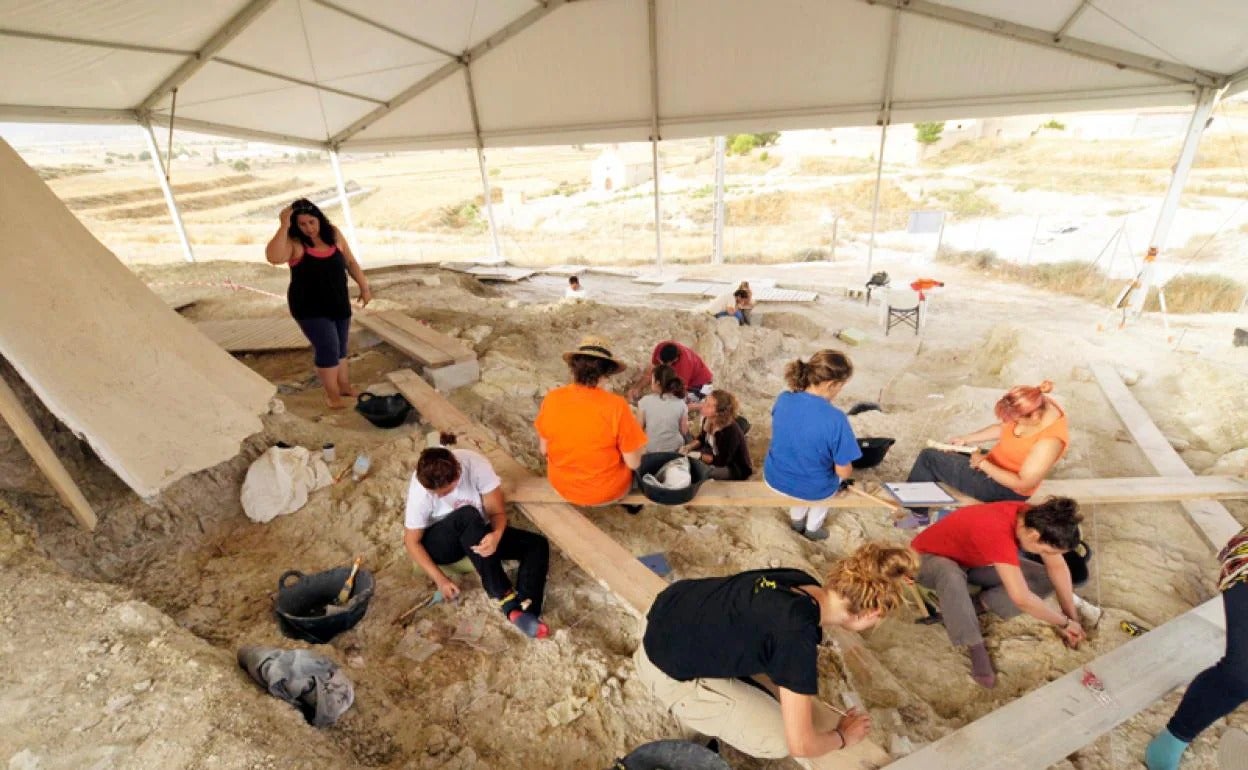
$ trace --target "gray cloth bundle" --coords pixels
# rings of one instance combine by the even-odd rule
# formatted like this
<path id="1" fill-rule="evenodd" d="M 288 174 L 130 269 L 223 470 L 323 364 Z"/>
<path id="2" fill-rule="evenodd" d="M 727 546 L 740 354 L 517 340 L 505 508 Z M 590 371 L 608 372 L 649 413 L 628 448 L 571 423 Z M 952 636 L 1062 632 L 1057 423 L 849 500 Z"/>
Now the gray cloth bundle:
<path id="1" fill-rule="evenodd" d="M 692 476 L 689 459 L 685 457 L 678 457 L 663 465 L 656 473 L 643 475 L 643 481 L 654 486 L 672 490 L 686 489 L 692 484 Z"/>
<path id="2" fill-rule="evenodd" d="M 333 725 L 352 704 L 354 699 L 353 684 L 332 660 L 307 649 L 283 650 L 279 648 L 256 646 L 246 646 L 239 649 L 237 656 L 239 663 L 253 679 L 266 688 L 270 694 L 300 708 L 309 723 L 319 727 Z"/>

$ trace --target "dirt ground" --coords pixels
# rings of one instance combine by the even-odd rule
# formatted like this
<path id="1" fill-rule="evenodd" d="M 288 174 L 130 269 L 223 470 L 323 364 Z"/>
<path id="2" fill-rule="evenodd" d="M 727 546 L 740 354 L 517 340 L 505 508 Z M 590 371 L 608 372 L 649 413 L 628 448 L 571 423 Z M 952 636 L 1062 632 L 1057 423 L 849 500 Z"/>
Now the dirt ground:
<path id="1" fill-rule="evenodd" d="M 276 384 L 287 411 L 266 417 L 266 431 L 248 441 L 236 460 L 177 483 L 151 505 L 137 499 L 23 391 L 23 396 L 101 516 L 95 534 L 79 530 L 6 434 L 0 434 L 0 661 L 0 758 L 11 768 L 602 768 L 640 743 L 681 733 L 636 682 L 629 657 L 638 642 L 636 618 L 556 550 L 552 555 L 546 616 L 553 638 L 530 642 L 507 626 L 469 575 L 463 602 L 425 609 L 408 628 L 392 622 L 433 589 L 402 551 L 402 506 L 407 483 L 429 427 L 414 420 L 391 432 L 373 428 L 352 412 L 325 414 L 306 351 L 241 358 Z M 922 444 L 990 423 L 992 403 L 1008 385 L 1052 379 L 1072 422 L 1072 447 L 1054 474 L 1064 478 L 1152 475 L 1084 366 L 1103 359 L 1141 374 L 1133 392 L 1197 473 L 1244 473 L 1248 452 L 1248 349 L 1230 347 L 1234 315 L 1171 318 L 1183 348 L 1176 350 L 1154 318 L 1120 331 L 1097 332 L 1105 309 L 945 268 L 925 335 L 879 329 L 877 312 L 832 290 L 858 274 L 855 266 L 811 265 L 686 269 L 699 277 L 777 279 L 782 285 L 820 290 L 817 303 L 764 305 L 756 328 L 713 319 L 691 298 L 654 298 L 625 278 L 588 273 L 583 283 L 611 304 L 561 304 L 562 278 L 544 275 L 514 286 L 486 286 L 454 273 L 419 267 L 377 273 L 372 280 L 376 297 L 472 344 L 481 359 L 482 381 L 451 396 L 524 464 L 541 469 L 532 422 L 543 394 L 567 376 L 559 355 L 585 333 L 604 335 L 623 358 L 640 363 L 657 340 L 675 338 L 697 348 L 751 419 L 750 450 L 760 465 L 770 436 L 768 414 L 786 362 L 824 347 L 844 348 L 833 333 L 849 325 L 868 332 L 864 344 L 847 349 L 857 370 L 839 402 L 877 401 L 884 410 L 853 417 L 857 433 L 898 439 L 882 466 L 860 475 L 878 480 L 902 479 Z M 1079 651 L 1067 650 L 1048 629 L 1026 617 L 988 624 L 987 641 L 1001 674 L 995 691 L 979 690 L 940 626 L 917 625 L 905 612 L 865 636 L 868 647 L 901 683 L 900 692 L 858 688 L 876 718 L 878 744 L 903 735 L 917 745 L 936 739 L 1126 641 L 1117 624 L 1124 618 L 1153 627 L 1214 595 L 1214 557 L 1176 504 L 1090 507 L 1085 532 L 1095 552 L 1092 578 L 1080 594 L 1107 610 L 1099 629 Z M 336 727 L 318 730 L 252 684 L 231 658 L 242 643 L 296 645 L 278 635 L 269 598 L 284 570 L 318 571 L 361 553 L 379 585 L 365 621 L 320 650 L 344 665 L 356 686 L 356 703 Z M 792 534 L 782 509 L 648 508 L 635 518 L 613 508 L 590 513 L 597 524 L 636 555 L 665 551 L 678 579 L 780 564 L 818 572 L 866 540 L 908 541 L 878 510 L 843 510 L 830 518 L 831 539 L 814 544 Z M 331 440 L 339 447 L 334 472 L 368 450 L 375 470 L 359 484 L 345 481 L 314 494 L 305 509 L 260 526 L 243 517 L 237 494 L 249 461 L 278 440 L 314 447 Z M 225 279 L 281 295 L 286 273 L 261 264 L 208 263 L 136 268 L 158 291 L 191 281 L 202 297 L 181 312 L 194 320 L 284 314 L 282 298 L 221 287 Z M 1057 766 L 1090 770 L 1138 766 L 1144 745 L 1178 702 L 1172 695 Z M 409 365 L 397 351 L 358 332 L 350 356 L 356 384 L 382 383 L 386 372 Z M 825 696 L 834 701 L 849 686 L 833 649 L 821 653 Z M 1212 769 L 1218 726 L 1194 744 L 1184 768 Z M 450 639 L 467 620 L 485 623 L 479 650 Z M 751 760 L 727 751 L 735 768 L 789 767 Z M 1230 503 L 1233 515 L 1248 523 L 1248 505 Z M 900 278 L 909 267 L 885 263 Z"/>

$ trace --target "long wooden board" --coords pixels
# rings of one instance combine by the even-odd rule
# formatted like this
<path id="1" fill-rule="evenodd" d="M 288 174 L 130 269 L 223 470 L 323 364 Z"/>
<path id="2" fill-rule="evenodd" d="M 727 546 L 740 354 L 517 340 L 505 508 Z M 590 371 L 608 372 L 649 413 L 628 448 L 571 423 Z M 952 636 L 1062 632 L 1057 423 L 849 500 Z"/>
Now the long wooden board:
<path id="1" fill-rule="evenodd" d="M 195 322 L 195 328 L 228 352 L 244 352 L 305 349 L 311 345 L 294 320 L 288 316 L 274 317 L 247 319 L 207 320 Z"/>
<path id="2" fill-rule="evenodd" d="M 378 314 L 383 320 L 398 328 L 410 336 L 422 341 L 449 356 L 455 363 L 475 360 L 477 356 L 475 351 L 460 341 L 437 331 L 417 320 L 399 311 L 386 311 Z"/>
<path id="3" fill-rule="evenodd" d="M 1071 497 L 1084 504 L 1126 504 L 1150 501 L 1181 501 L 1212 498 L 1221 499 L 1248 499 L 1248 480 L 1222 476 L 1138 477 L 1052 480 L 1044 482 L 1031 500 L 1038 502 L 1050 496 Z M 785 496 L 773 491 L 762 481 L 717 482 L 712 480 L 704 483 L 693 500 L 687 505 L 714 507 L 751 507 L 817 505 L 833 508 L 853 508 L 890 507 L 886 501 L 855 495 L 837 495 L 815 503 Z M 562 502 L 561 498 L 544 478 L 527 475 L 520 479 L 509 479 L 508 497 L 515 502 Z M 620 502 L 632 504 L 647 503 L 646 498 L 639 492 L 632 492 Z M 978 502 L 967 498 L 959 502 L 966 505 Z"/>
<path id="4" fill-rule="evenodd" d="M 1195 476 L 1131 393 L 1113 366 L 1103 362 L 1094 364 L 1091 368 L 1108 400 L 1152 467 L 1160 474 L 1173 477 L 1191 477 Z M 1211 499 L 1185 500 L 1180 503 L 1214 550 L 1218 550 L 1243 528 L 1225 507 Z"/>
<path id="5" fill-rule="evenodd" d="M 407 333 L 386 319 L 383 314 L 372 313 L 368 314 L 361 313 L 354 316 L 357 322 L 424 366 L 443 366 L 453 363 L 453 359 L 450 355 L 420 339 Z"/>
<path id="6" fill-rule="evenodd" d="M 643 565 L 633 554 L 613 540 L 575 508 L 563 502 L 527 502 L 520 506 L 536 526 L 569 558 L 607 590 L 617 596 L 640 618 L 644 618 L 655 597 L 667 586 L 666 582 Z M 522 479 L 533 475 L 500 449 L 482 429 L 412 371 L 402 370 L 388 374 L 389 379 L 436 429 L 456 433 L 462 443 L 471 444 L 490 459 L 501 476 Z M 879 766 L 888 760 L 888 754 L 870 740 L 865 740 L 850 749 L 829 754 L 814 760 L 803 760 L 804 765 L 815 770 L 865 770 Z M 817 703 L 822 719 L 835 721 L 825 704 Z"/>
<path id="7" fill-rule="evenodd" d="M 889 765 L 890 770 L 919 770 L 973 768 L 977 770 L 1040 770 L 1055 764 L 1150 705 L 1219 659 L 1225 648 L 1225 626 L 1221 598 L 1211 600 L 1091 662 L 1088 666 L 1104 683 L 1113 703 L 1104 705 L 1080 684 L 1083 673 L 1080 668 L 1002 707 L 913 754 Z"/>
<path id="8" fill-rule="evenodd" d="M 8 424 L 19 441 L 31 456 L 37 466 L 41 470 L 60 498 L 83 527 L 90 531 L 94 530 L 97 524 L 97 518 L 94 510 L 18 399 L 17 395 L 4 380 L 0 378 L 0 417 Z"/>

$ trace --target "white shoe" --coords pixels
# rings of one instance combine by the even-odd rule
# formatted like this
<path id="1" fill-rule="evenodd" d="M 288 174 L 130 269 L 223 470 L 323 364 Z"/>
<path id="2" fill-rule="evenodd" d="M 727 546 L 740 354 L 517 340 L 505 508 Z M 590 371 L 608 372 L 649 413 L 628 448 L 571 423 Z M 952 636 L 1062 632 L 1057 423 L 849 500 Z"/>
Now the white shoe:
<path id="1" fill-rule="evenodd" d="M 1081 626 L 1088 630 L 1092 630 L 1097 628 L 1103 616 L 1103 610 L 1099 607 L 1091 603 L 1076 595 L 1074 601 L 1079 617 Z"/>

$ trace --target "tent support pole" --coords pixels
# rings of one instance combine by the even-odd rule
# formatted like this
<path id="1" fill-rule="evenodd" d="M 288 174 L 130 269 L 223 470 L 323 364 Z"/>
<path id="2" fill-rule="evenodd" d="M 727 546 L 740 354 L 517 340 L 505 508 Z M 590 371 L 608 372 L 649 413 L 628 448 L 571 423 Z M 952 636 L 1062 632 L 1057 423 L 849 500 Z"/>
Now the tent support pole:
<path id="1" fill-rule="evenodd" d="M 1203 133 L 1219 94 L 1217 89 L 1201 88 L 1183 143 L 1152 234 L 1142 268 L 1136 281 L 1136 286 L 1131 299 L 1131 313 L 1137 317 L 1142 314 L 1149 291 L 1155 279 L 1155 265 L 1158 254 L 1164 248 Z"/>
<path id="2" fill-rule="evenodd" d="M 329 156 L 337 187 L 342 212 L 348 235 L 353 251 L 359 251 L 360 247 L 357 236 L 350 204 L 341 167 L 338 149 L 330 147 Z"/>
<path id="3" fill-rule="evenodd" d="M 893 13 L 890 28 L 890 35 L 886 68 L 883 100 L 878 121 L 881 128 L 875 187 L 873 198 L 871 228 L 868 246 L 866 273 L 868 277 L 872 274 L 872 267 L 878 218 L 882 174 L 887 128 L 891 120 L 891 111 L 895 68 L 898 46 L 901 11 L 899 6 Z"/>
<path id="4" fill-rule="evenodd" d="M 657 38 L 657 15 L 656 0 L 647 0 L 649 51 L 651 109 L 651 134 L 654 207 L 655 241 L 655 265 L 661 269 L 663 263 L 662 244 L 660 177 L 660 169 L 658 143 L 661 139 L 659 125 L 659 92 Z"/>
<path id="5" fill-rule="evenodd" d="M 150 122 L 143 122 L 142 127 L 143 131 L 153 163 L 155 172 L 167 205 L 171 218 L 179 237 L 186 260 L 192 263 L 196 261 L 170 184 L 161 158 L 161 154 Z"/>
<path id="6" fill-rule="evenodd" d="M 463 68 L 475 140 L 478 163 L 483 192 L 483 197 L 491 239 L 492 257 L 497 260 L 502 258 L 500 242 L 493 204 L 483 140 L 480 126 L 479 115 L 473 82 L 470 63 Z"/>
<path id="7" fill-rule="evenodd" d="M 725 221 L 724 189 L 726 140 L 726 136 L 716 136 L 715 141 L 715 179 L 713 225 L 713 241 L 712 264 L 722 264 L 724 260 L 723 247 L 723 233 Z"/>

